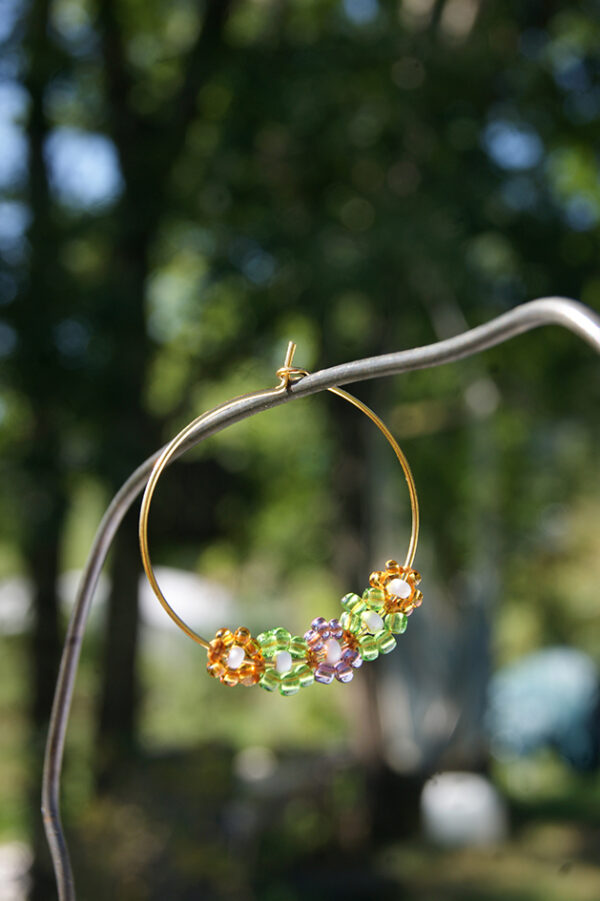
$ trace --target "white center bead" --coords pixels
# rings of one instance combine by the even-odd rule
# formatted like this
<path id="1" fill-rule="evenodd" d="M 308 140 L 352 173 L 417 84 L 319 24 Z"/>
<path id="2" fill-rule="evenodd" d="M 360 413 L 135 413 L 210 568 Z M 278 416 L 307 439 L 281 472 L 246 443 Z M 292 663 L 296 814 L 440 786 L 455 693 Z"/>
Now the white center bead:
<path id="1" fill-rule="evenodd" d="M 284 674 L 290 671 L 292 667 L 292 657 L 289 651 L 280 651 L 276 654 L 275 661 L 275 668 L 278 673 Z"/>
<path id="2" fill-rule="evenodd" d="M 244 648 L 234 645 L 229 652 L 227 659 L 227 664 L 228 668 L 234 670 L 239 668 L 242 664 L 245 658 L 245 653 Z"/>
<path id="3" fill-rule="evenodd" d="M 342 649 L 340 644 L 334 637 L 326 642 L 326 655 L 325 662 L 328 664 L 336 664 L 341 659 Z"/>
<path id="4" fill-rule="evenodd" d="M 367 628 L 371 633 L 375 633 L 383 629 L 384 623 L 383 619 L 379 614 L 374 611 L 367 611 L 363 616 L 363 621 Z"/>
<path id="5" fill-rule="evenodd" d="M 388 592 L 393 595 L 400 598 L 405 599 L 410 596 L 412 590 L 408 582 L 400 578 L 395 578 L 387 583 L 386 587 Z"/>

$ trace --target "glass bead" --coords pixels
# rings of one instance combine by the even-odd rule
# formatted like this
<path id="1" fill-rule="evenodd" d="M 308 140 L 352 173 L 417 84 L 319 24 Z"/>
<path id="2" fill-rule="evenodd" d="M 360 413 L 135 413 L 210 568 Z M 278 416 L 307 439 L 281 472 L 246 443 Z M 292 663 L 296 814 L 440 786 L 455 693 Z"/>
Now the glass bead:
<path id="1" fill-rule="evenodd" d="M 390 653 L 396 646 L 396 640 L 392 634 L 387 629 L 383 629 L 376 633 L 374 637 L 380 653 L 385 654 Z"/>
<path id="2" fill-rule="evenodd" d="M 278 628 L 274 630 L 274 636 L 276 640 L 276 650 L 286 650 L 288 649 L 291 637 L 290 633 L 286 630 L 282 628 Z"/>
<path id="3" fill-rule="evenodd" d="M 385 625 L 388 630 L 394 634 L 401 634 L 405 632 L 407 627 L 407 618 L 405 614 L 398 612 L 388 614 L 384 619 Z"/>
<path id="4" fill-rule="evenodd" d="M 362 658 L 366 661 L 370 661 L 374 660 L 378 657 L 379 651 L 375 637 L 369 634 L 361 637 L 359 640 L 359 650 Z"/>
<path id="5" fill-rule="evenodd" d="M 308 645 L 306 640 L 300 636 L 293 636 L 290 641 L 289 646 L 289 650 L 293 658 L 301 658 L 305 657 L 308 650 Z"/>
<path id="6" fill-rule="evenodd" d="M 314 671 L 315 680 L 323 684 L 328 684 L 332 682 L 334 678 L 335 671 L 333 666 L 325 663 L 320 663 Z"/>
<path id="7" fill-rule="evenodd" d="M 288 673 L 281 678 L 279 686 L 279 691 L 282 695 L 287 696 L 297 693 L 300 689 L 301 685 L 300 680 L 296 674 L 292 673 Z"/>
<path id="8" fill-rule="evenodd" d="M 382 629 L 384 625 L 384 621 L 380 614 L 373 610 L 367 610 L 362 614 L 361 619 L 362 623 L 367 631 L 374 633 Z"/>
<path id="9" fill-rule="evenodd" d="M 340 622 L 337 618 L 333 618 L 335 619 L 331 619 L 329 623 L 330 633 L 333 638 L 338 639 L 342 637 L 343 629 Z"/>
<path id="10" fill-rule="evenodd" d="M 267 669 L 263 674 L 260 680 L 260 686 L 266 690 L 271 692 L 278 688 L 280 681 L 280 676 L 273 669 Z"/>
<path id="11" fill-rule="evenodd" d="M 234 634 L 235 643 L 246 646 L 245 645 L 252 640 L 251 631 L 244 627 L 238 627 Z"/>
<path id="12" fill-rule="evenodd" d="M 315 676 L 313 670 L 308 666 L 305 665 L 300 667 L 296 671 L 296 675 L 299 680 L 301 687 L 307 687 L 313 684 L 315 680 Z"/>
<path id="13" fill-rule="evenodd" d="M 222 628 L 217 631 L 215 635 L 215 639 L 221 639 L 225 640 L 229 636 L 232 641 L 233 637 L 229 629 L 225 628 Z"/>
<path id="14" fill-rule="evenodd" d="M 355 634 L 361 630 L 362 624 L 362 620 L 361 615 L 345 611 L 340 618 L 340 622 L 343 628 Z"/>
<path id="15" fill-rule="evenodd" d="M 360 596 L 354 593 L 347 593 L 341 600 L 341 604 L 344 610 L 351 612 L 355 605 L 361 602 Z"/>
<path id="16" fill-rule="evenodd" d="M 352 680 L 354 674 L 352 668 L 346 663 L 342 662 L 337 665 L 335 673 L 335 678 L 342 683 L 346 683 Z"/>
<path id="17" fill-rule="evenodd" d="M 240 683 L 246 686 L 250 686 L 256 684 L 260 678 L 260 672 L 254 663 L 248 663 L 242 665 L 239 669 L 239 679 Z"/>
<path id="18" fill-rule="evenodd" d="M 238 674 L 230 672 L 226 670 L 221 677 L 221 682 L 229 687 L 237 686 L 238 680 Z"/>
<path id="19" fill-rule="evenodd" d="M 207 670 L 211 676 L 215 678 L 219 678 L 224 673 L 226 669 L 224 665 L 220 660 L 216 660 L 207 664 Z"/>
<path id="20" fill-rule="evenodd" d="M 385 594 L 383 590 L 375 588 L 371 588 L 364 591 L 363 598 L 371 609 L 377 611 L 383 609 L 385 602 Z"/>
<path id="21" fill-rule="evenodd" d="M 272 657 L 277 650 L 277 640 L 273 634 L 267 633 L 261 642 L 261 636 L 258 637 L 258 641 L 262 652 L 265 657 Z"/>

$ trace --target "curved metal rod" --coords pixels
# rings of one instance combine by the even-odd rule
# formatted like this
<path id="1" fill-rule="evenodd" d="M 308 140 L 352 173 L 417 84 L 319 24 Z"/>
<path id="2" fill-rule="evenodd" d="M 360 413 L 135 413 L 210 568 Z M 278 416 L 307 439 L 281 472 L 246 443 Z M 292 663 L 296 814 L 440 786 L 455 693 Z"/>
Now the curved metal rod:
<path id="1" fill-rule="evenodd" d="M 351 362 L 316 372 L 289 386 L 288 393 L 266 399 L 259 397 L 241 398 L 237 404 L 227 407 L 207 423 L 201 423 L 180 448 L 178 455 L 213 434 L 242 419 L 295 398 L 310 395 L 334 386 L 441 365 L 476 354 L 536 327 L 553 324 L 570 330 L 600 353 L 600 317 L 590 309 L 574 300 L 553 297 L 535 300 L 517 307 L 489 322 L 454 337 L 426 346 Z M 42 788 L 42 811 L 44 826 L 52 857 L 60 901 L 77 901 L 68 849 L 60 817 L 60 782 L 65 738 L 84 633 L 92 600 L 101 570 L 116 532 L 124 516 L 142 490 L 161 451 L 158 451 L 138 467 L 114 497 L 100 523 L 86 564 L 66 635 L 47 739 Z"/>

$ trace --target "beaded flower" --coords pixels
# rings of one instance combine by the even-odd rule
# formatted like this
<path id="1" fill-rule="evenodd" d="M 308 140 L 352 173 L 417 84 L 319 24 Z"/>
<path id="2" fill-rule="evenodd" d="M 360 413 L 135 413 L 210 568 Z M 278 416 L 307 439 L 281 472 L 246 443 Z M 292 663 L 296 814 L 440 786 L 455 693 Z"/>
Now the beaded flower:
<path id="1" fill-rule="evenodd" d="M 360 667 L 362 663 L 362 659 L 359 654 L 357 640 L 351 632 L 343 628 L 339 620 L 334 618 L 328 621 L 321 617 L 317 617 L 312 622 L 304 637 L 308 647 L 308 662 L 314 672 L 315 681 L 325 684 L 331 683 L 334 678 L 343 683 L 351 681 L 354 674 L 354 669 Z"/>
<path id="2" fill-rule="evenodd" d="M 207 671 L 214 677 L 218 678 L 224 685 L 233 686 L 240 684 L 248 686 L 256 684 L 260 679 L 264 671 L 265 662 L 259 647 L 248 629 L 240 626 L 233 634 L 227 627 L 218 630 L 208 649 Z"/>
<path id="3" fill-rule="evenodd" d="M 301 636 L 293 636 L 286 630 L 282 628 L 277 628 L 262 633 L 256 638 L 265 662 L 265 669 L 260 680 L 260 686 L 269 691 L 278 690 L 284 696 L 295 694 L 302 687 L 306 687 L 314 682 L 315 677 L 312 668 L 307 665 L 308 644 Z"/>

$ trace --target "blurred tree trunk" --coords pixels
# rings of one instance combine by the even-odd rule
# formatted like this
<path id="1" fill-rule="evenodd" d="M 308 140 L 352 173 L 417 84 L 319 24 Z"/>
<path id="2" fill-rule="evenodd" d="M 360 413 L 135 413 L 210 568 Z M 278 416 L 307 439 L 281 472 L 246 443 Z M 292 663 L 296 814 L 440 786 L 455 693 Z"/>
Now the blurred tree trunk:
<path id="1" fill-rule="evenodd" d="M 20 460 L 25 482 L 21 510 L 21 548 L 32 591 L 33 618 L 29 645 L 30 663 L 29 711 L 31 760 L 28 808 L 31 812 L 31 830 L 34 858 L 30 898 L 46 900 L 55 887 L 40 814 L 41 777 L 44 747 L 60 653 L 59 603 L 57 589 L 62 541 L 67 508 L 67 498 L 62 453 L 63 440 L 59 407 L 63 403 L 61 367 L 53 340 L 54 327 L 61 312 L 65 283 L 59 261 L 60 231 L 54 218 L 44 155 L 44 144 L 49 128 L 44 109 L 46 87 L 56 64 L 55 54 L 47 39 L 49 0 L 33 0 L 26 26 L 27 71 L 24 81 L 30 100 L 26 132 L 28 144 L 28 198 L 31 224 L 28 230 L 29 272 L 15 314 L 20 334 L 26 336 L 16 351 L 16 381 L 28 400 L 31 419 L 31 430 Z"/>
<path id="2" fill-rule="evenodd" d="M 112 135 L 118 151 L 125 188 L 116 221 L 111 279 L 106 292 L 108 338 L 114 349 L 105 387 L 102 457 L 110 464 L 104 475 L 115 492 L 132 470 L 160 444 L 161 426 L 152 419 L 145 408 L 143 394 L 154 346 L 146 329 L 145 304 L 151 252 L 168 205 L 166 189 L 196 113 L 198 91 L 219 57 L 223 29 L 231 6 L 230 0 L 209 0 L 196 40 L 188 54 L 178 95 L 150 116 L 139 112 L 132 97 L 133 75 L 127 63 L 126 40 L 119 18 L 118 5 L 112 0 L 104 0 L 98 10 L 102 42 L 106 97 Z M 136 653 L 138 645 L 138 590 L 140 567 L 135 515 L 128 516 L 116 539 L 111 569 L 112 585 L 109 598 L 98 722 L 96 776 L 98 790 L 108 789 L 111 772 L 136 749 L 139 690 L 136 673 Z M 119 436 L 116 455 L 114 436 Z"/>

